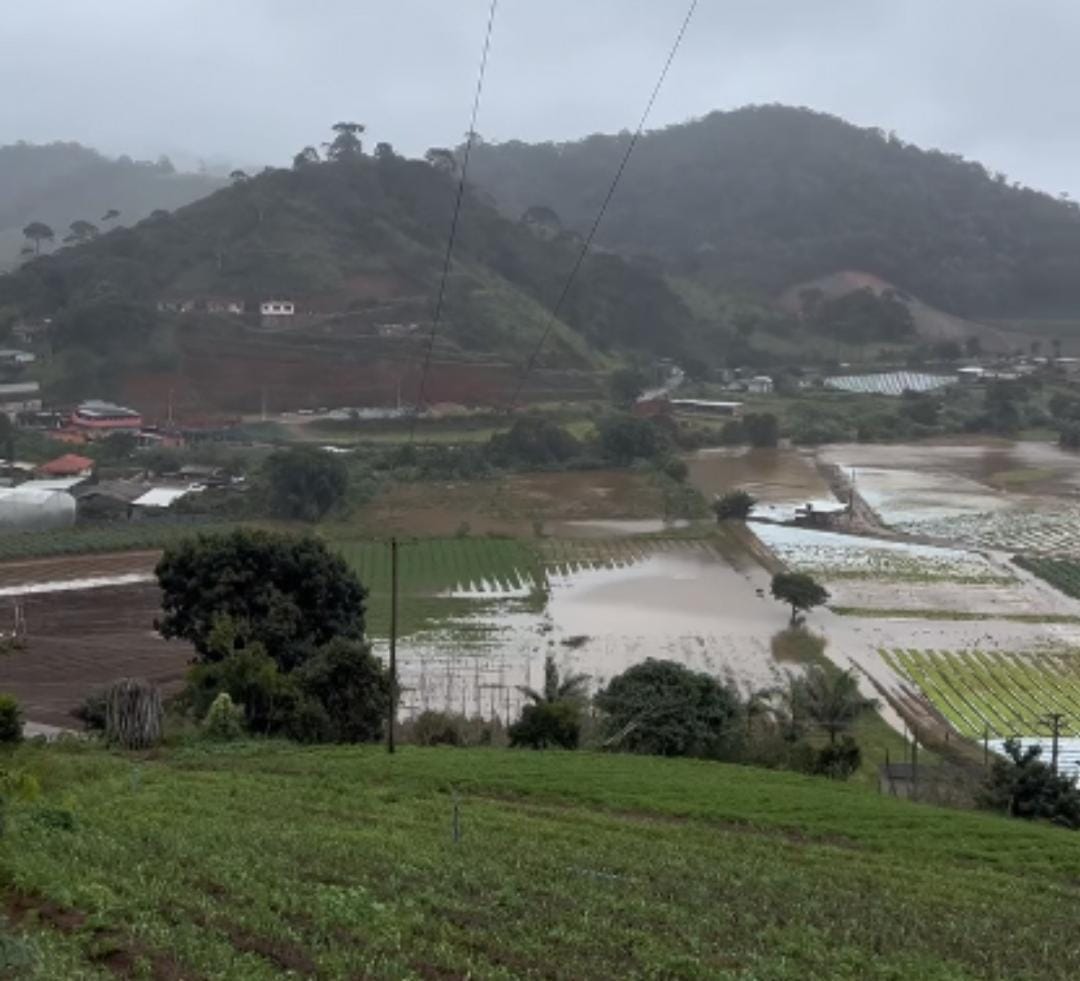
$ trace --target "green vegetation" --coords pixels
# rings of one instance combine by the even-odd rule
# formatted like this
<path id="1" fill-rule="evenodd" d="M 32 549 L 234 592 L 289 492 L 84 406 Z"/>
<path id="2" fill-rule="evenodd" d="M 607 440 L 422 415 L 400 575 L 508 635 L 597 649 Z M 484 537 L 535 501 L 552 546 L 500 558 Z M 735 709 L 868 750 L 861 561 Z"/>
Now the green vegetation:
<path id="1" fill-rule="evenodd" d="M 1053 712 L 1064 712 L 1068 728 L 1064 734 L 1077 734 L 1076 721 L 1080 716 L 1080 655 L 1071 651 L 1023 654 L 982 651 L 952 652 L 948 651 L 882 650 L 881 655 L 894 670 L 914 683 L 960 734 L 973 738 L 1048 735 L 1047 715 Z"/>
<path id="2" fill-rule="evenodd" d="M 793 627 L 800 611 L 807 611 L 826 602 L 829 597 L 828 591 L 808 574 L 799 572 L 781 572 L 774 575 L 771 585 L 771 593 L 774 599 L 791 606 L 791 623 Z"/>
<path id="3" fill-rule="evenodd" d="M 22 748 L 5 762 L 40 779 L 41 799 L 14 807 L 0 850 L 0 873 L 10 916 L 3 939 L 25 951 L 29 980 L 108 977 L 117 962 L 206 977 L 269 978 L 295 973 L 382 978 L 546 976 L 705 979 L 947 979 L 1000 977 L 1064 981 L 1074 975 L 1074 883 L 1080 875 L 1080 840 L 1053 828 L 897 801 L 848 785 L 731 765 L 619 755 L 405 748 L 392 758 L 377 748 L 305 748 L 265 742 L 165 750 L 152 759 L 124 758 L 79 745 Z M 74 819 L 69 831 L 44 816 L 60 811 Z M 453 839 L 454 800 L 459 810 L 460 841 Z"/>
<path id="4" fill-rule="evenodd" d="M 1075 598 L 1080 597 L 1080 561 L 1075 559 L 1026 555 L 1017 555 L 1012 558 L 1015 564 L 1033 573 L 1067 595 Z"/>
<path id="5" fill-rule="evenodd" d="M 1056 772 L 1053 766 L 1041 761 L 1042 747 L 1034 745 L 1024 750 L 1018 740 L 1010 739 L 1005 742 L 1005 759 L 995 758 L 979 803 L 984 807 L 1024 819 L 1046 821 L 1065 828 L 1080 829 L 1080 791 L 1073 778 Z"/>
<path id="6" fill-rule="evenodd" d="M 22 739 L 23 723 L 22 712 L 17 700 L 12 696 L 0 693 L 0 743 L 17 743 Z"/>
<path id="7" fill-rule="evenodd" d="M 1080 623 L 1080 616 L 1068 614 L 997 612 L 982 612 L 940 609 L 912 608 L 883 608 L 830 605 L 829 609 L 838 615 L 855 617 L 888 618 L 952 621 L 990 621 L 997 620 L 1024 623 Z M 946 579 L 942 581 L 969 583 L 977 583 L 985 581 L 978 579 Z M 933 581 L 932 578 L 912 581 Z"/>
<path id="8" fill-rule="evenodd" d="M 301 446 L 275 452 L 265 461 L 264 472 L 268 490 L 270 512 L 276 517 L 289 520 L 316 522 L 344 500 L 348 491 L 349 473 L 345 463 L 335 456 L 315 448 Z"/>
<path id="9" fill-rule="evenodd" d="M 871 272 L 938 306 L 959 314 L 1074 315 L 1080 303 L 1080 285 L 1071 272 L 1080 256 L 1080 222 L 1073 204 L 1008 182 L 1004 174 L 990 175 L 982 166 L 939 151 L 924 151 L 880 130 L 857 128 L 839 119 L 813 111 L 779 106 L 751 106 L 646 133 L 635 150 L 634 163 L 598 234 L 602 243 L 628 254 L 657 254 L 706 286 L 752 285 L 771 294 L 821 275 L 849 269 Z M 630 139 L 629 132 L 562 144 L 488 143 L 475 148 L 471 173 L 512 216 L 538 203 L 553 208 L 568 228 L 586 228 L 595 211 L 594 192 Z"/>
<path id="10" fill-rule="evenodd" d="M 35 557 L 63 556 L 120 551 L 157 550 L 182 541 L 201 531 L 215 531 L 226 530 L 231 526 L 211 516 L 201 516 L 191 521 L 180 522 L 152 520 L 96 526 L 87 526 L 44 532 L 22 532 L 0 537 L 0 560 L 12 560 Z"/>
<path id="11" fill-rule="evenodd" d="M 718 521 L 733 520 L 744 520 L 748 517 L 756 502 L 754 498 L 747 492 L 741 489 L 728 492 L 717 498 L 713 505 L 713 510 Z"/>

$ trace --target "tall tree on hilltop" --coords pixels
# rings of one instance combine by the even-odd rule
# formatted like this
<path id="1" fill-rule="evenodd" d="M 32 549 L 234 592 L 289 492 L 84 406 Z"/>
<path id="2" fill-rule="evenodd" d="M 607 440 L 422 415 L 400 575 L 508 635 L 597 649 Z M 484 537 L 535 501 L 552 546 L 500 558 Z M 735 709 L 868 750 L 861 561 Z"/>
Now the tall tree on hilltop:
<path id="1" fill-rule="evenodd" d="M 362 155 L 362 143 L 360 136 L 365 130 L 365 126 L 358 122 L 344 121 L 333 124 L 332 129 L 336 135 L 331 143 L 325 144 L 328 158 L 335 161 L 354 159 Z"/>
<path id="2" fill-rule="evenodd" d="M 307 166 L 319 163 L 320 159 L 318 152 L 314 147 L 309 145 L 304 147 L 301 151 L 296 154 L 293 159 L 293 165 L 294 169 L 300 169 Z"/>
<path id="3" fill-rule="evenodd" d="M 44 241 L 52 242 L 54 238 L 54 232 L 51 227 L 39 221 L 34 221 L 24 227 L 23 232 L 24 237 L 34 242 L 34 251 L 35 255 L 40 254 L 41 243 Z"/>
<path id="4" fill-rule="evenodd" d="M 92 240 L 100 234 L 99 229 L 92 223 L 82 220 L 76 220 L 69 226 L 70 232 L 63 241 L 70 244 L 81 244 Z"/>
<path id="5" fill-rule="evenodd" d="M 425 159 L 429 165 L 440 171 L 449 175 L 453 175 L 457 169 L 457 161 L 455 156 L 452 151 L 446 148 L 432 147 L 425 154 Z"/>

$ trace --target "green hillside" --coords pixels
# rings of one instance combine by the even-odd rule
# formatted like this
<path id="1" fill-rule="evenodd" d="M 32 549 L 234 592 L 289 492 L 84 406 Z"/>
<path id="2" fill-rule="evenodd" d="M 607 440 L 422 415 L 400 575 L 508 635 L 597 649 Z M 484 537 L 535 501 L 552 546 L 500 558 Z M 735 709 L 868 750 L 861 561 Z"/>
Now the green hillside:
<path id="1" fill-rule="evenodd" d="M 879 130 L 858 128 L 830 115 L 772 104 L 710 114 L 701 119 L 648 133 L 642 138 L 599 234 L 601 243 L 628 254 L 651 253 L 711 284 L 741 285 L 776 294 L 795 283 L 852 268 L 871 273 L 945 311 L 962 316 L 1075 315 L 1080 309 L 1080 211 L 1076 204 L 1014 184 L 974 162 L 936 150 L 926 151 Z M 539 205 L 552 207 L 566 227 L 581 230 L 589 225 L 631 136 L 625 132 L 614 136 L 595 135 L 573 143 L 530 145 L 517 141 L 479 146 L 474 159 L 474 177 L 510 216 Z"/>
<path id="2" fill-rule="evenodd" d="M 1068 832 L 980 814 L 940 810 L 884 798 L 857 786 L 708 762 L 548 752 L 405 748 L 391 759 L 379 747 L 314 749 L 261 743 L 168 750 L 132 759 L 84 746 L 25 747 L 12 762 L 39 777 L 44 796 L 11 808 L 0 851 L 5 924 L 0 939 L 0 968 L 21 978 L 204 977 L 255 979 L 295 976 L 388 978 L 1009 979 L 1063 979 L 1075 977 L 1080 838 Z M 461 840 L 452 835 L 457 802 Z"/>
<path id="3" fill-rule="evenodd" d="M 106 359 L 114 370 L 168 357 L 168 333 L 203 318 L 159 312 L 158 300 L 212 296 L 235 298 L 256 309 L 260 298 L 294 299 L 307 327 L 324 337 L 320 324 L 336 335 L 372 333 L 381 324 L 412 325 L 416 340 L 425 335 L 432 314 L 458 182 L 445 166 L 399 157 L 387 148 L 376 157 L 358 154 L 328 162 L 303 160 L 291 169 L 267 169 L 170 214 L 159 211 L 133 227 L 115 229 L 93 241 L 27 262 L 18 272 L 0 279 L 0 312 L 54 317 L 56 347 L 83 368 L 94 359 Z M 630 349 L 674 355 L 682 351 L 695 323 L 691 312 L 656 270 L 609 254 L 591 254 L 565 301 L 560 321 L 552 323 L 548 314 L 577 258 L 581 241 L 569 234 L 556 235 L 506 219 L 470 190 L 463 204 L 440 330 L 440 345 L 452 351 L 522 362 L 551 327 L 540 365 L 590 367 L 606 354 Z"/>
<path id="4" fill-rule="evenodd" d="M 23 142 L 0 147 L 0 270 L 14 265 L 27 243 L 22 230 L 33 222 L 42 222 L 53 230 L 54 240 L 40 243 L 44 251 L 61 246 L 74 221 L 87 221 L 105 231 L 114 224 L 132 225 L 157 209 L 174 209 L 205 195 L 224 184 L 223 179 L 206 174 L 178 173 L 166 159 L 156 162 L 133 161 L 129 158 L 110 159 L 77 143 L 28 144 Z"/>

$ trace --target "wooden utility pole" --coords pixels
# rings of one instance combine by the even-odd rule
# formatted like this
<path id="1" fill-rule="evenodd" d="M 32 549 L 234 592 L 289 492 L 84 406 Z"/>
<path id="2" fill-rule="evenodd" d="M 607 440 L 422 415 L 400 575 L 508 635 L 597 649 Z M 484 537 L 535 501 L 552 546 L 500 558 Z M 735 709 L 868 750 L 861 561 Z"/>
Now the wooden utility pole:
<path id="1" fill-rule="evenodd" d="M 398 695 L 397 663 L 396 656 L 398 597 L 398 543 L 395 536 L 391 540 L 391 598 L 389 648 L 390 704 L 387 734 L 387 749 L 390 754 L 395 753 L 395 730 Z"/>
<path id="2" fill-rule="evenodd" d="M 1052 748 L 1051 763 L 1052 769 L 1055 775 L 1058 771 L 1059 743 L 1061 724 L 1064 719 L 1063 713 L 1055 712 L 1050 714 L 1041 721 L 1045 722 L 1051 727 L 1052 739 Z"/>

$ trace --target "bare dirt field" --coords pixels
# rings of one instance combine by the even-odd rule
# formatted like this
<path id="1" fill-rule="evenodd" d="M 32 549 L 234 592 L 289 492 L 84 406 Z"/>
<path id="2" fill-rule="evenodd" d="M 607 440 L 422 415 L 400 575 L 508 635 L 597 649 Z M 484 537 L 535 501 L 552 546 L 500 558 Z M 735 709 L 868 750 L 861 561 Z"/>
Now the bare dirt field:
<path id="1" fill-rule="evenodd" d="M 0 689 L 17 696 L 28 720 L 70 727 L 78 726 L 71 713 L 90 691 L 123 676 L 139 676 L 160 685 L 166 695 L 178 692 L 193 651 L 181 641 L 164 641 L 154 629 L 154 619 L 160 610 L 160 594 L 156 585 L 149 584 L 33 594 L 20 599 L 28 628 L 24 649 L 0 656 Z M 0 598 L 0 623 L 8 630 L 14 600 Z M 13 575 L 9 567 L 4 567 L 2 575 Z M 118 558 L 94 556 L 88 559 Z"/>

